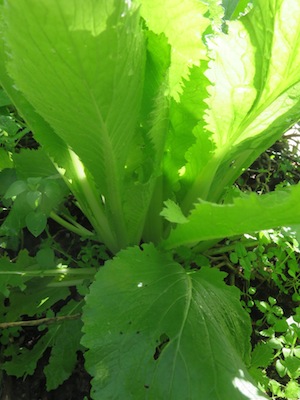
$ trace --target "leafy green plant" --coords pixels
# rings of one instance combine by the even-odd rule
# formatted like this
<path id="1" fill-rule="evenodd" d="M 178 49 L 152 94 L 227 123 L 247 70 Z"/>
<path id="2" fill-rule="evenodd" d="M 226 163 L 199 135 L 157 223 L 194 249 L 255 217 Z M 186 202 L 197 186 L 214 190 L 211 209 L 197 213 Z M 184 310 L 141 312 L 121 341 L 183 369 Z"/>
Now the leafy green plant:
<path id="1" fill-rule="evenodd" d="M 0 59 L 0 83 L 40 144 L 33 157 L 49 158 L 93 228 L 93 238 L 104 244 L 115 257 L 96 273 L 83 310 L 83 345 L 88 349 L 85 355 L 87 370 L 92 374 L 92 398 L 199 399 L 263 399 L 246 368 L 250 362 L 250 318 L 239 302 L 239 290 L 224 283 L 225 274 L 207 266 L 205 256 L 197 269 L 186 268 L 176 261 L 176 249 L 196 246 L 200 253 L 222 238 L 279 226 L 300 223 L 299 186 L 288 187 L 262 196 L 231 191 L 231 186 L 246 168 L 300 118 L 299 2 L 295 0 L 255 0 L 244 14 L 246 2 L 224 2 L 225 12 L 217 0 L 204 1 L 188 0 L 178 2 L 157 0 L 113 1 L 82 0 L 53 2 L 49 0 L 1 0 Z M 40 210 L 43 187 L 29 175 L 25 183 L 13 183 L 4 196 L 16 203 L 18 196 L 24 195 L 35 213 Z M 28 152 L 11 155 L 17 175 L 22 164 L 30 171 Z M 25 222 L 34 235 L 40 233 L 52 211 L 48 208 L 40 226 Z M 74 230 L 76 221 L 65 224 L 59 214 L 56 219 Z M 88 237 L 89 233 L 78 227 L 76 232 Z"/>
<path id="2" fill-rule="evenodd" d="M 9 374 L 19 377 L 32 375 L 41 356 L 46 350 L 50 350 L 49 360 L 44 370 L 48 390 L 54 389 L 70 376 L 72 372 L 77 359 L 77 352 L 83 349 L 80 343 L 82 322 L 80 318 L 83 303 L 83 295 L 79 295 L 87 292 L 87 285 L 95 273 L 95 268 L 69 268 L 63 263 L 63 259 L 57 258 L 52 248 L 55 244 L 46 240 L 33 258 L 24 250 L 20 251 L 17 259 L 11 260 L 7 257 L 1 257 L 0 277 L 1 321 L 0 325 L 1 333 L 0 342 L 2 346 L 1 356 L 2 368 Z M 39 340 L 34 339 L 29 343 L 23 338 L 25 329 L 34 329 L 36 326 L 40 332 Z M 77 299 L 71 296 L 69 287 L 76 285 L 78 292 Z M 26 321 L 21 318 L 26 315 Z"/>
<path id="3" fill-rule="evenodd" d="M 22 137 L 28 133 L 28 129 L 24 123 L 21 119 L 16 117 L 16 113 L 11 108 L 11 101 L 5 92 L 1 87 L 0 89 L 0 135 L 1 155 L 4 160 L 1 160 L 1 169 L 5 167 L 5 164 L 7 152 L 13 151 L 20 141 Z"/>
<path id="4" fill-rule="evenodd" d="M 26 180 L 17 180 L 10 185 L 4 196 L 4 200 L 10 200 L 13 204 L 9 216 L 1 227 L 4 231 L 9 229 L 14 231 L 16 233 L 25 226 L 35 237 L 39 236 L 46 226 L 47 218 L 55 207 L 56 205 L 61 203 L 65 193 L 60 183 L 56 176 L 47 178 L 37 177 L 31 177 Z"/>
<path id="5" fill-rule="evenodd" d="M 263 260 L 266 269 L 265 273 L 261 272 L 262 276 L 267 276 L 267 274 L 283 293 L 291 293 L 293 301 L 299 301 L 299 271 L 298 273 L 299 265 L 299 244 L 295 237 L 295 233 L 289 229 L 284 229 L 279 232 L 273 231 L 260 233 L 260 241 L 262 249 L 266 249 L 264 253 Z"/>
<path id="6" fill-rule="evenodd" d="M 255 301 L 257 308 L 261 311 L 264 316 L 258 325 L 259 335 L 263 338 L 255 347 L 252 353 L 252 363 L 250 371 L 263 389 L 271 394 L 273 399 L 284 398 L 291 400 L 295 400 L 299 398 L 300 392 L 300 387 L 298 382 L 300 374 L 300 349 L 299 342 L 300 338 L 299 323 L 299 308 L 296 308 L 295 313 L 288 318 L 284 316 L 282 308 L 276 305 L 276 300 L 270 297 L 268 302 L 262 301 Z"/>
<path id="7" fill-rule="evenodd" d="M 283 227 L 285 228 L 261 231 L 256 234 L 249 235 L 245 235 L 237 240 L 228 241 L 227 246 L 220 246 L 206 253 L 210 256 L 211 261 L 214 261 L 214 255 L 221 255 L 218 259 L 222 262 L 221 266 L 225 265 L 230 267 L 247 281 L 257 278 L 261 281 L 266 281 L 271 285 L 276 285 L 280 292 L 291 295 L 293 301 L 299 301 L 299 287 L 300 283 L 299 278 L 299 254 L 300 250 L 296 232 L 290 227 Z"/>

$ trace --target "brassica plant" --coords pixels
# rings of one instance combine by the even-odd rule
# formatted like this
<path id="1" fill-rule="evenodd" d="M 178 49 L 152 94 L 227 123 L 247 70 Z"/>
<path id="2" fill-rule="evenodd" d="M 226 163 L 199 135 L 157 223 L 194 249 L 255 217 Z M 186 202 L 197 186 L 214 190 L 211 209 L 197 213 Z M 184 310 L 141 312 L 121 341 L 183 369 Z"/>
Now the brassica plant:
<path id="1" fill-rule="evenodd" d="M 298 0 L 256 0 L 248 6 L 246 1 L 223 1 L 223 8 L 218 0 L 59 0 L 1 0 L 0 83 L 40 144 L 40 152 L 51 160 L 93 228 L 94 239 L 105 244 L 115 257 L 99 270 L 87 296 L 83 316 L 83 344 L 86 348 L 86 367 L 93 377 L 93 399 L 212 399 L 264 399 L 249 375 L 251 322 L 240 304 L 238 289 L 224 283 L 225 273 L 205 266 L 197 270 L 182 266 L 174 257 L 179 246 L 197 247 L 200 252 L 222 238 L 273 227 L 300 223 L 300 187 L 296 186 L 264 195 L 241 193 L 233 187 L 234 182 L 254 160 L 300 118 L 300 4 Z"/>

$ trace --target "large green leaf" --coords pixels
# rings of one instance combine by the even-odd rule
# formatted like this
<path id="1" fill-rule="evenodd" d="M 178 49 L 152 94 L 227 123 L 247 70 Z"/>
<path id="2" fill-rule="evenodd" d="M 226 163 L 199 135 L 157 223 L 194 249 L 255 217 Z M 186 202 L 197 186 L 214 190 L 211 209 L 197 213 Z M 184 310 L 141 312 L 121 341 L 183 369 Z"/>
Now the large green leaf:
<path id="1" fill-rule="evenodd" d="M 237 21 L 228 21 L 228 33 L 220 33 L 207 39 L 211 61 L 206 75 L 212 83 L 209 89 L 210 97 L 206 100 L 208 107 L 205 119 L 207 123 L 206 129 L 211 133 L 216 148 L 205 165 L 195 171 L 193 186 L 187 193 L 184 203 L 184 209 L 188 210 L 198 197 L 212 201 L 219 201 L 226 185 L 230 185 L 258 156 L 262 152 L 279 138 L 285 130 L 300 118 L 300 58 L 298 49 L 300 44 L 300 3 L 296 0 L 257 0 L 249 13 Z M 208 136 L 205 130 L 201 135 Z M 202 158 L 201 151 L 197 157 Z"/>
<path id="2" fill-rule="evenodd" d="M 8 74 L 6 67 L 9 58 L 5 47 L 4 38 L 6 30 L 1 1 L 0 50 L 0 81 L 18 111 L 32 131 L 37 139 L 43 146 L 49 156 L 56 166 L 63 167 L 60 171 L 71 190 L 75 195 L 84 213 L 88 216 L 100 239 L 104 240 L 111 249 L 115 248 L 115 241 L 108 222 L 100 203 L 94 202 L 95 194 L 95 190 L 93 183 L 83 179 L 83 175 L 80 169 L 74 166 L 73 154 L 66 143 L 61 139 L 43 117 L 36 112 L 34 108 L 17 88 L 12 79 Z"/>
<path id="3" fill-rule="evenodd" d="M 249 339 L 251 328 L 248 316 L 239 304 L 239 292 L 237 288 L 226 286 L 223 281 L 225 274 L 213 269 L 204 268 L 199 271 L 186 271 L 168 255 L 159 252 L 151 245 L 146 245 L 141 249 L 137 247 L 124 250 L 97 273 L 96 281 L 92 285 L 83 312 L 84 330 L 83 344 L 88 348 L 86 355 L 86 367 L 93 377 L 92 384 L 92 399 L 144 399 L 185 400 L 263 399 L 251 382 L 244 363 L 249 361 Z"/>
<path id="4" fill-rule="evenodd" d="M 54 2 L 50 0 L 22 0 L 17 3 L 8 0 L 4 5 L 5 34 L 9 55 L 8 70 L 16 85 L 38 112 L 50 125 L 61 139 L 75 152 L 94 179 L 105 202 L 106 212 L 109 214 L 121 246 L 127 243 L 126 229 L 122 207 L 122 192 L 128 152 L 134 140 L 141 102 L 144 78 L 145 54 L 145 46 L 136 5 L 128 2 L 111 0 L 104 3 L 94 0 L 82 1 L 82 0 Z"/>
<path id="5" fill-rule="evenodd" d="M 253 193 L 249 195 L 245 195 L 234 200 L 234 203 L 222 205 L 203 201 L 198 202 L 188 218 L 189 222 L 179 225 L 173 229 L 169 236 L 162 245 L 166 248 L 172 248 L 182 245 L 193 245 L 200 241 L 218 239 L 266 229 L 274 228 L 278 226 L 288 226 L 294 224 L 300 223 L 300 209 L 299 205 L 300 191 L 300 183 L 283 191 L 274 192 L 259 196 Z M 172 210 L 166 202 L 168 209 L 162 213 L 171 221 L 174 220 Z"/>

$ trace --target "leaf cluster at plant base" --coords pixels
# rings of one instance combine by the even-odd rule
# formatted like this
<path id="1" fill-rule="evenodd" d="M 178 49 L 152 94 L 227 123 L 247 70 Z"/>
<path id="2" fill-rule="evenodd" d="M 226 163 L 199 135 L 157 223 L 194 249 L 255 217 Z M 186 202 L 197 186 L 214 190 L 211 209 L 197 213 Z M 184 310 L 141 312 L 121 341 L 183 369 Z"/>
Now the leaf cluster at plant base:
<path id="1" fill-rule="evenodd" d="M 1 223 L 0 228 L 1 368 L 7 376 L 24 377 L 34 375 L 42 358 L 46 391 L 51 392 L 68 380 L 79 358 L 84 357 L 86 371 L 91 375 L 91 386 L 82 394 L 93 399 L 256 400 L 280 396 L 293 400 L 299 396 L 299 309 L 299 262 L 300 186 L 296 178 L 300 160 L 281 149 L 280 167 L 273 173 L 275 155 L 266 152 L 300 117 L 300 61 L 299 52 L 300 6 L 298 0 L 221 1 L 217 0 L 106 0 L 60 0 L 0 0 L 0 171 Z"/>

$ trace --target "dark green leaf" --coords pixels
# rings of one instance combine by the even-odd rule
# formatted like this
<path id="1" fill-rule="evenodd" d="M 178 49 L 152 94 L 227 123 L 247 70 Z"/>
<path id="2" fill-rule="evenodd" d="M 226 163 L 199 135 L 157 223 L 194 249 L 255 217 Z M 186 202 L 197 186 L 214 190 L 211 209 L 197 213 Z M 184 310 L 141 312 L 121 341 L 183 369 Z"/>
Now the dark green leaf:
<path id="1" fill-rule="evenodd" d="M 236 288 L 226 286 L 223 281 L 224 274 L 209 268 L 204 268 L 196 272 L 187 272 L 167 255 L 160 253 L 151 245 L 145 245 L 142 249 L 133 248 L 120 252 L 114 260 L 107 262 L 105 267 L 101 268 L 87 298 L 83 317 L 85 334 L 82 343 L 89 349 L 86 355 L 86 367 L 93 377 L 92 397 L 97 400 L 102 398 L 117 399 L 124 398 L 178 400 L 236 399 L 241 400 L 245 394 L 248 399 L 263 399 L 252 383 L 244 363 L 249 361 L 249 337 L 251 329 L 247 314 L 242 308 L 239 302 L 239 293 Z"/>

